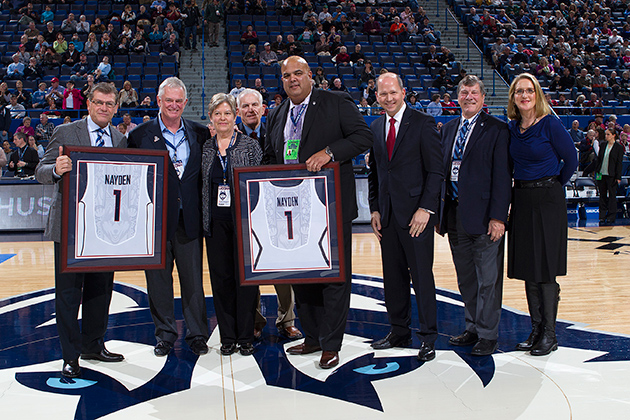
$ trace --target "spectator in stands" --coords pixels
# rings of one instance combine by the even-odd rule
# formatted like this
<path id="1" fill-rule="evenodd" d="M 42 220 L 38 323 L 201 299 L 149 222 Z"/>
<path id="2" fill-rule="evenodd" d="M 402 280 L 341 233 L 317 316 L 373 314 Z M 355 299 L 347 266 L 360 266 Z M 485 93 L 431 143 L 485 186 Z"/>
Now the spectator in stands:
<path id="1" fill-rule="evenodd" d="M 91 91 L 91 90 L 94 86 L 95 79 L 93 74 L 88 74 L 86 78 L 86 81 L 85 85 L 81 88 L 81 96 L 84 98 L 88 98 Z"/>
<path id="2" fill-rule="evenodd" d="M 58 54 L 62 54 L 66 52 L 68 48 L 68 44 L 64 37 L 63 33 L 60 32 L 56 34 L 56 39 L 53 43 L 53 47 L 54 51 Z"/>
<path id="3" fill-rule="evenodd" d="M 136 20 L 137 19 L 136 14 L 132 9 L 131 5 L 129 4 L 128 4 L 124 6 L 124 9 L 121 15 L 121 21 L 130 25 L 135 24 Z"/>
<path id="4" fill-rule="evenodd" d="M 70 34 L 76 32 L 77 30 L 77 22 L 73 13 L 69 13 L 67 18 L 66 19 L 62 21 L 61 28 L 61 32 Z"/>
<path id="5" fill-rule="evenodd" d="M 171 55 L 176 57 L 176 61 L 179 63 L 180 52 L 179 51 L 179 44 L 176 38 L 176 33 L 170 33 L 169 38 L 162 43 L 162 50 L 159 54 L 163 56 L 165 55 L 169 56 Z"/>
<path id="6" fill-rule="evenodd" d="M 443 112 L 442 107 L 440 104 L 440 94 L 435 93 L 431 97 L 431 101 L 427 106 L 426 113 L 434 117 L 442 115 Z"/>
<path id="7" fill-rule="evenodd" d="M 380 22 L 376 20 L 375 16 L 371 14 L 368 18 L 368 20 L 364 23 L 363 28 L 363 33 L 367 35 L 381 35 L 382 31 L 382 28 Z"/>
<path id="8" fill-rule="evenodd" d="M 37 41 L 33 49 L 34 53 L 37 54 L 45 52 L 46 48 L 49 47 L 48 41 L 47 43 L 44 38 L 41 34 L 37 36 Z"/>
<path id="9" fill-rule="evenodd" d="M 175 3 L 171 2 L 168 6 L 168 10 L 166 11 L 164 21 L 166 24 L 171 23 L 175 29 L 179 32 L 181 30 L 182 16 L 181 12 L 180 12 Z"/>
<path id="10" fill-rule="evenodd" d="M 160 30 L 160 29 L 159 25 L 155 24 L 151 25 L 152 31 L 147 35 L 149 42 L 154 43 L 160 43 L 164 40 L 163 34 Z"/>
<path id="11" fill-rule="evenodd" d="M 263 51 L 259 55 L 260 64 L 264 66 L 278 66 L 278 57 L 275 51 L 271 51 L 271 45 L 269 42 L 265 42 Z"/>
<path id="12" fill-rule="evenodd" d="M 315 46 L 315 48 L 316 53 L 320 56 L 330 56 L 331 54 L 330 52 L 331 46 L 326 36 L 325 35 L 321 35 L 319 41 L 318 40 Z"/>
<path id="13" fill-rule="evenodd" d="M 176 40 L 180 41 L 179 40 L 179 33 L 175 30 L 174 26 L 170 23 L 167 23 L 163 35 L 164 39 L 167 40 L 171 37 L 169 36 L 173 34 L 176 36 Z"/>
<path id="14" fill-rule="evenodd" d="M 139 30 L 135 35 L 135 37 L 130 44 L 129 48 L 130 52 L 141 55 L 147 55 L 149 52 L 149 47 L 147 41 L 143 38 L 142 34 Z"/>
<path id="15" fill-rule="evenodd" d="M 145 114 L 144 117 L 154 118 L 157 114 L 158 113 L 154 110 L 150 110 L 155 107 L 150 96 L 145 96 L 145 97 L 142 101 L 138 107 L 139 108 L 146 110 L 146 111 L 142 112 Z M 144 119 L 143 122 L 145 122 Z"/>
<path id="16" fill-rule="evenodd" d="M 241 44 L 246 45 L 250 45 L 252 44 L 257 45 L 259 41 L 257 33 L 253 30 L 253 26 L 252 25 L 248 25 L 245 32 L 242 34 L 240 40 Z"/>
<path id="17" fill-rule="evenodd" d="M 98 55 L 99 51 L 99 43 L 94 32 L 91 32 L 88 36 L 88 38 L 84 45 L 84 50 L 83 52 L 88 55 Z"/>
<path id="18" fill-rule="evenodd" d="M 585 95 L 589 95 L 592 90 L 592 77 L 585 68 L 582 68 L 578 77 L 576 77 L 576 86 L 581 93 Z"/>
<path id="19" fill-rule="evenodd" d="M 389 28 L 389 34 L 388 38 L 390 42 L 401 42 L 406 41 L 408 37 L 405 24 L 402 23 L 399 16 L 394 16 L 391 24 Z"/>
<path id="20" fill-rule="evenodd" d="M 318 18 L 319 22 L 322 22 L 326 20 L 328 18 L 333 16 L 328 12 L 328 7 L 327 5 L 323 5 L 322 7 L 322 11 L 319 13 Z"/>
<path id="21" fill-rule="evenodd" d="M 354 52 L 350 55 L 350 60 L 353 64 L 355 66 L 364 66 L 365 60 L 365 55 L 363 54 L 361 50 L 362 50 L 361 44 L 356 43 L 358 44 L 355 44 Z"/>
<path id="22" fill-rule="evenodd" d="M 165 19 L 166 13 L 163 7 L 159 6 L 153 10 L 151 15 L 152 17 L 152 21 L 156 24 L 160 25 L 161 27 L 163 24 Z"/>
<path id="23" fill-rule="evenodd" d="M 31 98 L 32 102 L 31 107 L 34 108 L 44 108 L 46 105 L 46 94 L 47 96 L 46 87 L 46 82 L 40 82 L 38 86 L 38 90 L 33 93 Z"/>
<path id="24" fill-rule="evenodd" d="M 147 28 L 151 26 L 152 22 L 152 18 L 150 12 L 147 10 L 145 5 L 141 4 L 139 7 L 139 11 L 137 15 L 137 19 L 136 24 L 137 26 L 141 26 Z"/>
<path id="25" fill-rule="evenodd" d="M 563 70 L 563 74 L 560 79 L 558 84 L 560 88 L 560 90 L 565 91 L 569 91 L 573 90 L 576 86 L 576 81 L 575 77 L 571 74 L 570 69 L 566 66 Z"/>
<path id="26" fill-rule="evenodd" d="M 444 93 L 443 98 L 441 105 L 442 107 L 442 111 L 443 115 L 456 115 L 459 113 L 459 109 L 455 103 L 453 102 L 449 93 Z"/>
<path id="27" fill-rule="evenodd" d="M 18 48 L 18 50 L 15 54 L 18 58 L 19 62 L 23 64 L 25 67 L 28 66 L 31 57 L 30 52 L 26 51 L 26 47 L 24 44 L 20 44 Z"/>
<path id="28" fill-rule="evenodd" d="M 234 88 L 228 93 L 231 95 L 236 99 L 240 93 L 246 88 L 242 86 L 242 82 L 241 79 L 235 79 L 234 82 Z"/>
<path id="29" fill-rule="evenodd" d="M 260 78 L 256 78 L 254 83 L 254 87 L 253 89 L 257 91 L 261 94 L 263 102 L 263 103 L 267 102 L 269 95 L 269 93 L 265 87 L 263 86 L 262 81 Z"/>
<path id="30" fill-rule="evenodd" d="M 288 34 L 287 36 L 287 40 L 286 47 L 287 49 L 286 53 L 288 56 L 295 55 L 302 56 L 303 54 L 302 48 L 301 44 L 295 41 L 295 38 L 293 34 Z"/>
<path id="31" fill-rule="evenodd" d="M 550 80 L 554 78 L 556 74 L 552 65 L 551 65 L 546 57 L 541 57 L 540 62 L 536 65 L 535 72 L 537 77 L 541 77 L 546 80 Z"/>
<path id="32" fill-rule="evenodd" d="M 582 142 L 585 138 L 585 133 L 581 130 L 579 128 L 579 120 L 575 119 L 572 123 L 571 130 L 570 128 L 569 133 L 573 141 L 576 145 Z"/>
<path id="33" fill-rule="evenodd" d="M 66 83 L 66 89 L 64 90 L 62 106 L 63 110 L 80 110 L 83 106 L 84 99 L 81 95 L 80 90 L 75 88 L 75 82 L 71 80 Z M 75 113 L 71 115 L 76 115 Z"/>
<path id="34" fill-rule="evenodd" d="M 160 8 L 165 9 L 167 6 L 167 4 L 165 0 L 154 0 L 151 4 L 150 8 L 152 9 L 156 9 Z"/>
<path id="35" fill-rule="evenodd" d="M 116 127 L 119 132 L 125 137 L 128 131 L 126 127 L 123 122 L 120 122 Z"/>
<path id="36" fill-rule="evenodd" d="M 273 97 L 273 101 L 269 104 L 268 108 L 269 110 L 273 109 L 281 105 L 283 99 L 282 96 L 283 95 L 277 94 Z"/>
<path id="37" fill-rule="evenodd" d="M 183 8 L 184 46 L 186 49 L 190 49 L 192 44 L 192 49 L 196 51 L 197 39 L 197 27 L 201 18 L 201 14 L 198 7 L 190 0 L 186 0 L 184 10 Z M 190 38 L 192 38 L 192 42 L 191 42 Z"/>
<path id="38" fill-rule="evenodd" d="M 361 114 L 361 115 L 366 116 L 372 115 L 372 110 L 370 106 L 367 102 L 366 98 L 362 97 L 361 97 L 359 101 L 358 107 Z"/>
<path id="39" fill-rule="evenodd" d="M 612 90 L 608 85 L 608 80 L 605 75 L 601 73 L 601 69 L 597 66 L 594 70 L 594 74 L 592 77 L 592 90 L 600 96 L 603 96 L 604 92 L 611 92 Z"/>
<path id="40" fill-rule="evenodd" d="M 42 145 L 37 143 L 35 136 L 30 135 L 32 136 L 28 136 L 28 144 L 30 148 L 36 151 L 40 160 L 43 158 L 45 151 Z"/>
<path id="41" fill-rule="evenodd" d="M 311 30 L 307 27 L 306 27 L 303 32 L 299 35 L 298 40 L 299 43 L 308 45 L 313 44 L 314 40 L 313 34 Z"/>
<path id="42" fill-rule="evenodd" d="M 27 136 L 23 133 L 16 132 L 12 140 L 17 148 L 12 154 L 7 167 L 14 172 L 16 177 L 24 177 L 33 176 L 36 167 L 39 162 L 37 151 L 30 148 L 27 143 Z"/>
<path id="43" fill-rule="evenodd" d="M 125 23 L 124 25 L 123 23 L 123 29 L 118 37 L 119 42 L 123 37 L 128 39 L 128 41 L 133 38 L 133 32 L 130 25 Z M 112 36 L 112 34 L 110 31 L 110 36 Z"/>
<path id="44" fill-rule="evenodd" d="M 323 68 L 319 65 L 315 70 L 313 77 L 314 85 L 315 87 L 319 87 L 322 81 L 326 80 L 326 76 L 325 76 Z"/>
<path id="45" fill-rule="evenodd" d="M 424 53 L 423 58 L 423 64 L 427 67 L 441 67 L 442 65 L 439 60 L 436 49 L 436 45 L 430 45 L 428 53 Z"/>
<path id="46" fill-rule="evenodd" d="M 130 132 L 131 130 L 137 126 L 137 124 L 133 123 L 131 117 L 132 116 L 128 113 L 125 113 L 123 116 L 123 120 L 122 124 L 125 126 L 126 130 L 126 132 Z"/>
<path id="47" fill-rule="evenodd" d="M 18 102 L 26 108 L 31 108 L 31 95 L 29 91 L 24 89 L 22 80 L 18 80 L 16 83 L 16 88 L 13 92 L 14 95 L 16 95 Z"/>
<path id="48" fill-rule="evenodd" d="M 208 45 L 211 47 L 218 46 L 218 39 L 220 26 L 223 19 L 223 11 L 221 6 L 218 0 L 213 0 L 210 2 L 208 2 L 204 12 L 204 17 L 205 21 L 208 25 L 209 34 L 208 35 Z"/>
<path id="49" fill-rule="evenodd" d="M 589 115 L 589 111 L 587 107 L 586 106 L 586 99 L 585 95 L 581 94 L 579 95 L 578 95 L 573 105 L 573 107 L 572 111 L 574 115 Z"/>
<path id="50" fill-rule="evenodd" d="M 35 130 L 31 125 L 32 120 L 29 116 L 25 116 L 23 120 L 21 125 L 16 129 L 16 132 L 23 133 L 27 136 L 34 136 L 35 134 Z"/>
<path id="51" fill-rule="evenodd" d="M 102 60 L 97 67 L 94 73 L 95 81 L 97 83 L 104 82 L 108 82 L 110 79 L 110 75 L 112 72 L 112 67 L 109 61 L 109 56 L 103 56 Z"/>
<path id="52" fill-rule="evenodd" d="M 339 52 L 334 58 L 335 63 L 339 66 L 349 66 L 352 64 L 350 59 L 350 55 L 347 53 L 347 49 L 345 46 L 341 46 Z"/>
<path id="53" fill-rule="evenodd" d="M 7 66 L 5 80 L 22 80 L 24 77 L 24 72 L 25 68 L 24 64 L 20 62 L 19 56 L 16 52 L 12 57 L 13 62 Z"/>
<path id="54" fill-rule="evenodd" d="M 283 38 L 281 34 L 276 36 L 276 41 L 274 41 L 271 45 L 271 49 L 277 54 L 279 58 L 285 55 L 287 50 L 287 44 L 283 42 Z"/>
<path id="55" fill-rule="evenodd" d="M 40 17 L 40 23 L 45 24 L 54 20 L 54 14 L 51 9 L 50 5 L 46 5 L 45 8 Z"/>
<path id="56" fill-rule="evenodd" d="M 11 110 L 11 118 L 14 119 L 20 119 L 25 117 L 26 116 L 25 107 L 17 102 L 17 96 L 15 95 L 11 95 L 10 102 L 6 107 L 10 112 Z"/>
<path id="57" fill-rule="evenodd" d="M 267 5 L 266 1 L 262 0 L 250 0 L 246 2 L 247 11 L 249 14 L 256 15 L 266 15 L 267 11 Z M 311 10 L 312 10 L 312 6 L 309 6 Z"/>
<path id="58" fill-rule="evenodd" d="M 111 54 L 115 48 L 114 49 L 110 35 L 106 32 L 102 34 L 99 46 L 99 54 L 103 55 L 104 54 Z"/>
<path id="59" fill-rule="evenodd" d="M 1 84 L 0 82 L 0 106 L 4 107 L 9 104 L 10 100 L 11 94 L 8 88 L 8 86 L 6 82 L 2 82 Z"/>
<path id="60" fill-rule="evenodd" d="M 70 43 L 66 51 L 62 55 L 62 68 L 65 67 L 72 68 L 75 64 L 79 62 L 80 58 L 80 55 L 75 48 L 74 44 Z"/>
<path id="61" fill-rule="evenodd" d="M 0 140 L 4 142 L 8 140 L 8 133 L 10 129 L 11 123 L 11 115 L 10 110 L 7 109 L 6 106 L 0 106 Z"/>
<path id="62" fill-rule="evenodd" d="M 452 90 L 455 86 L 451 77 L 447 73 L 445 68 L 440 68 L 438 72 L 438 76 L 434 80 L 431 87 L 439 89 L 441 93 L 445 93 L 448 91 Z"/>
<path id="63" fill-rule="evenodd" d="M 61 112 L 59 111 L 55 101 L 51 96 L 47 100 L 48 103 L 47 108 L 42 114 L 43 115 L 48 115 L 49 118 L 61 118 L 62 116 Z"/>
<path id="64" fill-rule="evenodd" d="M 333 84 L 330 88 L 331 91 L 348 92 L 347 88 L 345 86 L 340 78 L 336 78 L 333 80 Z"/>
<path id="65" fill-rule="evenodd" d="M 601 100 L 596 93 L 592 92 L 589 99 L 585 104 L 586 106 L 589 110 L 591 115 L 603 115 L 603 105 Z"/>
<path id="66" fill-rule="evenodd" d="M 225 13 L 229 15 L 230 14 L 240 14 L 240 10 L 239 3 L 235 0 L 226 0 L 225 5 Z"/>
<path id="67" fill-rule="evenodd" d="M 43 33 L 44 38 L 47 43 L 51 45 L 54 43 L 57 38 L 57 32 L 52 21 L 48 22 L 47 22 L 45 31 Z"/>
<path id="68" fill-rule="evenodd" d="M 34 10 L 33 5 L 30 1 L 27 5 L 19 9 L 18 12 L 21 15 L 18 23 L 22 25 L 28 25 L 32 22 L 34 23 L 39 21 L 39 17 L 38 13 Z"/>
<path id="69" fill-rule="evenodd" d="M 68 45 L 68 46 L 73 45 L 75 50 L 80 54 L 84 49 L 84 44 L 80 39 L 78 33 L 74 33 L 72 36 L 71 40 Z"/>
<path id="70" fill-rule="evenodd" d="M 82 34 L 88 34 L 90 31 L 90 24 L 87 20 L 87 17 L 84 15 L 80 15 L 79 20 L 76 27 L 76 32 Z"/>
<path id="71" fill-rule="evenodd" d="M 430 44 L 428 45 L 436 44 L 440 43 L 441 32 L 435 29 L 433 25 L 429 21 L 428 17 L 425 17 L 419 26 L 418 31 L 424 38 L 425 44 Z"/>
<path id="72" fill-rule="evenodd" d="M 120 91 L 118 95 L 118 103 L 120 108 L 134 108 L 138 107 L 139 96 L 136 90 L 132 86 L 131 82 L 128 80 L 124 82 L 123 87 Z"/>
<path id="73" fill-rule="evenodd" d="M 53 123 L 48 120 L 48 116 L 45 114 L 40 114 L 40 120 L 39 124 L 35 127 L 35 136 L 38 141 L 43 142 L 41 141 L 48 142 L 51 137 L 55 127 Z"/>
<path id="74" fill-rule="evenodd" d="M 29 25 L 27 29 L 24 32 L 24 33 L 32 43 L 36 43 L 37 42 L 37 38 L 40 34 L 40 32 L 36 27 L 35 21 L 31 21 L 28 25 Z"/>
<path id="75" fill-rule="evenodd" d="M 245 65 L 252 66 L 258 66 L 260 61 L 258 52 L 257 52 L 255 44 L 249 44 L 248 50 L 247 52 L 243 57 L 243 62 Z"/>
<path id="76" fill-rule="evenodd" d="M 106 27 L 102 23 L 100 18 L 96 17 L 93 24 L 90 27 L 90 32 L 91 32 L 95 34 L 102 34 L 106 31 Z"/>
<path id="77" fill-rule="evenodd" d="M 517 52 L 512 55 L 511 59 L 511 63 L 515 68 L 517 70 L 521 69 L 528 72 L 530 66 L 530 62 L 528 54 L 524 52 L 524 47 L 522 43 L 517 43 Z"/>
<path id="78" fill-rule="evenodd" d="M 362 97 L 366 98 L 367 102 L 371 105 L 373 105 L 376 101 L 376 95 L 375 79 L 376 78 L 368 79 L 368 81 L 366 86 L 363 90 L 362 95 Z"/>
<path id="79" fill-rule="evenodd" d="M 407 99 L 407 106 L 413 109 L 424 112 L 424 108 L 420 102 L 418 102 L 417 97 L 415 93 L 412 92 L 408 94 Z M 360 98 L 366 101 L 367 104 L 367 100 L 364 97 Z"/>

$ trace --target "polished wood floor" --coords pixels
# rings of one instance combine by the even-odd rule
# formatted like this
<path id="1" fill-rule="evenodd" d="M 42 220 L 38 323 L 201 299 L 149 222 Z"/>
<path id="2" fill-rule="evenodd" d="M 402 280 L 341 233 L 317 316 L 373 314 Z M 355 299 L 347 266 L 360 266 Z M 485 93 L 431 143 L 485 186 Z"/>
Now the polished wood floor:
<path id="1" fill-rule="evenodd" d="M 569 228 L 569 262 L 568 275 L 559 279 L 562 290 L 558 318 L 569 321 L 583 323 L 593 330 L 630 334 L 630 232 L 630 226 L 615 226 L 611 227 Z M 0 264 L 0 299 L 54 286 L 53 267 L 53 242 L 41 241 L 24 242 L 0 242 L 0 254 L 16 254 Z M 353 238 L 353 272 L 358 274 L 382 276 L 380 248 L 378 242 L 372 233 L 354 233 Z M 436 235 L 434 271 L 437 286 L 457 292 L 457 283 L 447 240 Z M 527 312 L 523 283 L 519 280 L 505 279 L 503 305 Z M 115 281 L 146 287 L 143 272 L 116 272 Z M 211 294 L 208 270 L 204 262 L 204 286 L 207 294 Z M 273 293 L 273 287 L 267 286 L 262 288 L 263 293 Z"/>

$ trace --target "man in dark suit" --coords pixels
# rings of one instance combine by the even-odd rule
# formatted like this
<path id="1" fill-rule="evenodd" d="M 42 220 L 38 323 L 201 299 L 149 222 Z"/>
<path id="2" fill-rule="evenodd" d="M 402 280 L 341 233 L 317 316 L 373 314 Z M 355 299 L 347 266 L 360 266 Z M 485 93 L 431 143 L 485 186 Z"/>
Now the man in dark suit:
<path id="1" fill-rule="evenodd" d="M 451 120 L 442 127 L 443 167 L 447 175 L 442 190 L 441 221 L 439 231 L 442 235 L 447 233 L 457 274 L 459 288 L 465 307 L 466 330 L 460 335 L 451 338 L 448 343 L 458 346 L 473 345 L 472 355 L 479 356 L 490 355 L 496 350 L 502 298 L 504 250 L 504 235 L 511 195 L 511 171 L 509 161 L 509 131 L 506 123 L 481 111 L 486 97 L 483 83 L 475 75 L 466 75 L 458 85 L 458 100 L 461 110 L 461 118 Z"/>
<path id="2" fill-rule="evenodd" d="M 358 215 L 354 179 L 351 158 L 370 148 L 373 141 L 372 134 L 351 98 L 346 94 L 339 94 L 313 89 L 312 74 L 306 61 L 299 56 L 292 56 L 284 60 L 281 69 L 283 85 L 289 99 L 273 110 L 268 119 L 267 137 L 265 143 L 265 158 L 271 163 L 305 163 L 309 171 L 318 172 L 326 164 L 332 161 L 340 162 L 343 221 L 343 236 L 346 267 L 345 282 L 310 285 L 294 285 L 297 309 L 306 340 L 302 344 L 286 349 L 289 354 L 305 355 L 323 350 L 319 365 L 325 369 L 337 366 L 349 307 L 351 287 L 351 250 L 352 220 Z"/>
<path id="3" fill-rule="evenodd" d="M 372 344 L 372 348 L 379 349 L 411 345 L 411 296 L 409 284 L 410 276 L 415 292 L 420 325 L 419 336 L 422 342 L 418 355 L 419 361 L 429 361 L 435 358 L 434 342 L 437 338 L 437 310 L 434 279 L 432 270 L 434 250 L 434 238 L 433 227 L 437 221 L 440 188 L 443 178 L 442 161 L 439 136 L 434 118 L 426 114 L 407 107 L 404 100 L 406 92 L 399 76 L 393 73 L 385 73 L 377 80 L 377 100 L 386 113 L 371 125 L 375 140 L 371 155 L 371 170 L 369 176 L 371 223 L 374 232 L 381 243 L 385 298 L 385 302 L 391 325 L 390 334 Z"/>
<path id="4" fill-rule="evenodd" d="M 265 124 L 262 122 L 263 102 L 262 94 L 256 90 L 248 88 L 241 92 L 237 98 L 238 111 L 241 121 L 237 126 L 238 130 L 252 138 L 258 140 L 263 151 L 264 149 L 266 130 Z M 294 311 L 294 295 L 291 285 L 285 284 L 274 285 L 277 296 L 278 306 L 276 324 L 277 329 L 280 334 L 292 340 L 295 340 L 303 337 L 302 333 L 294 325 L 295 316 Z M 259 292 L 257 309 L 255 320 L 254 335 L 257 340 L 262 336 L 262 330 L 266 324 L 266 318 L 262 315 L 260 303 L 260 294 Z"/>
<path id="5" fill-rule="evenodd" d="M 110 123 L 112 116 L 117 112 L 117 90 L 113 85 L 102 83 L 95 86 L 87 97 L 88 117 L 75 122 L 58 126 L 54 131 L 43 158 L 39 163 L 35 172 L 37 180 L 43 184 L 54 184 L 54 192 L 46 228 L 44 235 L 54 241 L 55 267 L 55 291 L 56 321 L 62 349 L 63 364 L 62 375 L 68 377 L 78 377 L 81 373 L 78 359 L 99 360 L 105 362 L 118 362 L 124 359 L 122 355 L 109 352 L 104 345 L 104 338 L 107 328 L 109 307 L 113 288 L 113 272 L 95 273 L 60 273 L 61 255 L 61 246 L 62 184 L 65 178 L 64 174 L 72 170 L 72 162 L 69 156 L 62 154 L 64 145 L 126 148 L 126 139 Z M 78 311 L 82 302 L 82 327 L 79 326 Z"/>
<path id="6" fill-rule="evenodd" d="M 157 102 L 160 111 L 158 117 L 134 128 L 128 135 L 129 147 L 169 151 L 167 222 L 166 268 L 162 270 L 149 270 L 145 271 L 151 313 L 155 326 L 156 345 L 153 353 L 157 356 L 166 356 L 171 350 L 178 336 L 174 313 L 173 276 L 174 263 L 177 263 L 182 300 L 182 309 L 187 328 L 185 340 L 195 354 L 202 355 L 208 352 L 207 341 L 209 336 L 202 278 L 202 232 L 200 212 L 200 183 L 201 147 L 209 135 L 206 127 L 181 117 L 187 102 L 187 91 L 183 82 L 174 76 L 163 81 L 159 88 Z"/>

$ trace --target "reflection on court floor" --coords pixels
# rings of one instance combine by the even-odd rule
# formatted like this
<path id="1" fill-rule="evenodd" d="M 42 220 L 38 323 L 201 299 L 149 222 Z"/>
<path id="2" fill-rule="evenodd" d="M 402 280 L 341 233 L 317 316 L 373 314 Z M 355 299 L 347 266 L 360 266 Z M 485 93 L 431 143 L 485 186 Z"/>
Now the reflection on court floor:
<path id="1" fill-rule="evenodd" d="M 108 350 L 125 354 L 125 362 L 112 364 L 82 360 L 83 376 L 75 380 L 63 380 L 59 372 L 62 363 L 55 322 L 53 289 L 44 290 L 0 301 L 0 404 L 3 408 L 3 418 L 87 419 L 169 419 L 193 416 L 214 419 L 262 419 L 299 417 L 303 419 L 415 419 L 419 418 L 514 419 L 557 419 L 626 418 L 629 406 L 627 379 L 630 375 L 630 337 L 591 331 L 569 322 L 558 322 L 559 350 L 546 357 L 534 357 L 513 350 L 515 344 L 528 335 L 531 325 L 527 315 L 507 308 L 503 309 L 498 352 L 492 356 L 476 358 L 469 355 L 470 348 L 449 347 L 448 338 L 463 332 L 463 307 L 458 294 L 444 290 L 438 290 L 438 313 L 440 336 L 436 343 L 437 359 L 423 364 L 415 359 L 420 342 L 414 337 L 414 349 L 395 349 L 375 352 L 368 344 L 388 333 L 389 325 L 383 301 L 382 278 L 355 275 L 350 313 L 339 368 L 324 371 L 317 366 L 320 355 L 290 356 L 284 351 L 291 343 L 276 334 L 273 321 L 276 311 L 276 296 L 263 296 L 263 309 L 269 321 L 253 357 L 234 355 L 225 358 L 219 355 L 219 338 L 211 297 L 207 297 L 211 332 L 209 355 L 197 357 L 180 338 L 168 358 L 153 357 L 154 336 L 146 292 L 139 288 L 116 283 L 110 315 L 110 328 L 106 337 Z M 186 332 L 181 318 L 178 325 L 181 338 Z M 176 313 L 181 314 L 181 305 L 177 299 Z"/>

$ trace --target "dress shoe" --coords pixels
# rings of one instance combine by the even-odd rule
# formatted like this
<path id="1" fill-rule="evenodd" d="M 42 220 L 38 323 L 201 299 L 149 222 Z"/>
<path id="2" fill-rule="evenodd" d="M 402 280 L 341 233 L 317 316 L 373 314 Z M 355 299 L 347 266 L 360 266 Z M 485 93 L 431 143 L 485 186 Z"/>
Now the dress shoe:
<path id="1" fill-rule="evenodd" d="M 104 347 L 99 353 L 93 353 L 81 354 L 81 358 L 85 360 L 98 360 L 104 362 L 120 362 L 124 360 L 124 356 L 122 354 L 118 354 L 110 352 Z"/>
<path id="2" fill-rule="evenodd" d="M 81 370 L 79 365 L 78 360 L 71 360 L 67 361 L 64 361 L 63 367 L 61 373 L 64 377 L 71 378 L 76 378 L 80 376 L 81 374 Z"/>
<path id="3" fill-rule="evenodd" d="M 478 342 L 472 347 L 471 355 L 476 356 L 486 356 L 490 355 L 496 351 L 498 346 L 497 340 L 491 340 L 480 338 Z"/>
<path id="4" fill-rule="evenodd" d="M 420 361 L 426 362 L 434 359 L 436 355 L 435 352 L 434 344 L 432 343 L 423 342 L 420 348 L 417 358 Z"/>
<path id="5" fill-rule="evenodd" d="M 241 355 L 246 356 L 252 355 L 255 351 L 255 346 L 251 343 L 245 343 L 239 345 L 239 351 Z"/>
<path id="6" fill-rule="evenodd" d="M 305 345 L 307 344 L 303 343 L 298 345 L 290 347 L 286 350 L 287 353 L 293 355 L 305 355 L 317 352 L 321 350 L 321 347 L 317 346 Z"/>
<path id="7" fill-rule="evenodd" d="M 331 369 L 339 364 L 339 355 L 337 351 L 323 351 L 322 355 L 320 359 L 319 366 L 323 369 Z"/>
<path id="8" fill-rule="evenodd" d="M 542 328 L 539 323 L 532 326 L 532 330 L 528 338 L 524 341 L 516 345 L 516 349 L 522 351 L 527 351 L 531 350 L 534 345 L 539 341 L 542 335 Z"/>
<path id="9" fill-rule="evenodd" d="M 194 339 L 190 345 L 191 349 L 192 349 L 193 353 L 199 356 L 204 355 L 208 353 L 208 347 L 205 340 L 203 338 L 199 337 Z"/>
<path id="10" fill-rule="evenodd" d="M 387 336 L 371 344 L 371 347 L 377 350 L 388 349 L 394 347 L 409 347 L 412 343 L 412 339 L 410 335 L 406 336 L 399 336 L 391 332 Z"/>
<path id="11" fill-rule="evenodd" d="M 547 355 L 554 351 L 558 349 L 558 344 L 555 332 L 555 329 L 545 328 L 541 338 L 531 349 L 530 353 L 534 356 L 542 356 Z"/>
<path id="12" fill-rule="evenodd" d="M 227 356 L 237 352 L 238 348 L 236 344 L 235 343 L 232 343 L 228 344 L 222 344 L 220 348 L 220 353 L 223 355 Z"/>
<path id="13" fill-rule="evenodd" d="M 170 343 L 165 341 L 161 341 L 155 346 L 154 350 L 154 354 L 159 357 L 167 356 L 170 352 L 174 346 Z"/>
<path id="14" fill-rule="evenodd" d="M 299 329 L 292 325 L 288 326 L 284 326 L 278 327 L 278 331 L 280 335 L 284 336 L 291 340 L 296 340 L 302 338 L 303 336 Z"/>
<path id="15" fill-rule="evenodd" d="M 462 334 L 455 337 L 451 337 L 449 340 L 449 344 L 456 346 L 468 346 L 477 343 L 478 339 L 478 335 L 467 330 L 462 333 Z"/>

